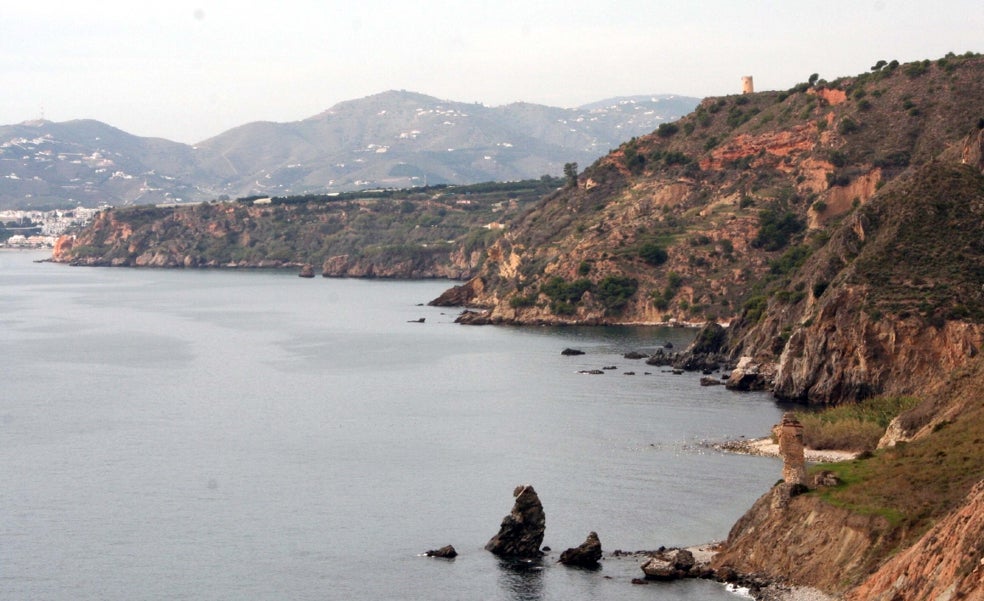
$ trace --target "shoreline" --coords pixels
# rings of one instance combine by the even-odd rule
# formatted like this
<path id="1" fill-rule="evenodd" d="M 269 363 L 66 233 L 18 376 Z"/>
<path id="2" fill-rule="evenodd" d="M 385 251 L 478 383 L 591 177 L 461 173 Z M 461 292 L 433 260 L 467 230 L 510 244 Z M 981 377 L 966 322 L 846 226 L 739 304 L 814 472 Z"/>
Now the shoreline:
<path id="1" fill-rule="evenodd" d="M 773 442 L 770 437 L 733 440 L 715 443 L 707 443 L 711 448 L 723 452 L 747 455 L 771 457 L 780 457 L 778 443 Z M 819 450 L 807 448 L 804 451 L 804 457 L 807 462 L 814 463 L 834 463 L 853 460 L 858 456 L 858 452 L 838 450 Z"/>

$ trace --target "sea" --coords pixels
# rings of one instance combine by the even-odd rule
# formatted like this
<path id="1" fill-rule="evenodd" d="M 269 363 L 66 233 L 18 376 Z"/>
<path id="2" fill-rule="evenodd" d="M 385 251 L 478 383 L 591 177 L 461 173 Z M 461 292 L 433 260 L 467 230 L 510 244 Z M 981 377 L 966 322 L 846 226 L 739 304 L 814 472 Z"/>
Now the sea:
<path id="1" fill-rule="evenodd" d="M 466 326 L 454 324 L 457 310 L 425 306 L 452 282 L 298 278 L 295 272 L 248 270 L 172 270 L 76 267 L 43 262 L 45 252 L 4 251 L 0 261 L 0 600 L 430 600 L 573 601 L 586 600 L 734 600 L 737 594 L 712 581 L 636 584 L 642 559 L 608 554 L 723 540 L 733 522 L 782 475 L 779 460 L 720 453 L 707 442 L 765 435 L 782 411 L 769 395 L 699 386 L 699 374 L 677 374 L 622 357 L 628 351 L 650 353 L 668 343 L 683 349 L 695 333 L 688 328 Z M 540 562 L 502 561 L 483 549 L 512 507 L 514 487 L 532 484 L 545 506 L 547 554 Z M 599 570 L 572 569 L 557 563 L 561 550 L 581 544 L 591 530 L 597 532 L 606 555 Z M 460 555 L 452 560 L 424 557 L 423 552 L 452 544 Z M 584 350 L 583 356 L 561 355 L 567 347 Z"/>

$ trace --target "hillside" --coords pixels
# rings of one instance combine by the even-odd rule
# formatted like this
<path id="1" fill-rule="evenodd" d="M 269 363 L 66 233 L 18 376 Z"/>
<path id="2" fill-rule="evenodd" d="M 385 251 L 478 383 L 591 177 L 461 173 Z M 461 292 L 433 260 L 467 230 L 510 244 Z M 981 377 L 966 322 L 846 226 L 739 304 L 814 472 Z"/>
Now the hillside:
<path id="1" fill-rule="evenodd" d="M 53 260 L 72 264 L 157 267 L 232 267 L 297 268 L 305 263 L 317 267 L 326 276 L 425 278 L 433 277 L 460 278 L 473 274 L 482 251 L 517 214 L 562 184 L 558 179 L 544 178 L 519 182 L 478 184 L 469 186 L 436 186 L 406 190 L 265 198 L 246 198 L 236 201 L 204 203 L 191 206 L 143 206 L 103 210 L 91 225 L 76 236 L 62 238 L 55 250 Z"/>
<path id="2" fill-rule="evenodd" d="M 941 388 L 901 418 L 919 432 L 912 440 L 883 448 L 871 456 L 844 463 L 816 466 L 812 474 L 830 470 L 840 481 L 833 486 L 811 484 L 811 491 L 791 496 L 788 489 L 778 485 L 764 495 L 732 529 L 721 553 L 714 559 L 718 570 L 725 567 L 803 585 L 810 585 L 855 601 L 867 600 L 984 599 L 984 569 L 981 565 L 984 537 L 984 446 L 980 445 L 984 424 L 984 396 L 979 385 L 984 373 L 984 359 L 979 357 L 947 376 Z"/>
<path id="3" fill-rule="evenodd" d="M 470 321 L 497 323 L 619 323 L 731 321 L 729 352 L 733 362 L 745 354 L 780 368 L 774 388 L 779 397 L 812 402 L 837 402 L 884 392 L 912 391 L 930 383 L 922 368 L 928 365 L 957 366 L 980 347 L 983 314 L 980 287 L 984 253 L 979 237 L 982 205 L 981 148 L 984 123 L 984 58 L 972 55 L 901 65 L 888 64 L 864 75 L 802 84 L 789 91 L 705 99 L 693 114 L 626 143 L 585 170 L 573 186 L 530 209 L 490 250 L 465 303 L 487 309 Z M 829 352 L 843 353 L 845 362 L 829 362 Z"/>
<path id="4" fill-rule="evenodd" d="M 692 110 L 699 99 L 666 95 L 611 99 L 578 110 L 519 103 L 498 107 L 448 101 L 409 92 L 388 92 L 361 99 L 343 102 L 318 115 L 292 123 L 257 122 L 244 125 L 192 146 L 151 138 L 140 138 L 95 121 L 48 122 L 40 121 L 0 127 L 0 208 L 55 208 L 85 206 L 195 202 L 254 195 L 291 195 L 385 188 L 520 180 L 560 174 L 566 162 L 589 163 L 630 136 L 645 133 Z"/>

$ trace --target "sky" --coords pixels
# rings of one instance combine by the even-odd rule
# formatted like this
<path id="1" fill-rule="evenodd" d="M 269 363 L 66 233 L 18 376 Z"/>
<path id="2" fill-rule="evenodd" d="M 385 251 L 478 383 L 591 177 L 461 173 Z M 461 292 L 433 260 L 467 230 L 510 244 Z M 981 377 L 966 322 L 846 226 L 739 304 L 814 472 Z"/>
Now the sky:
<path id="1" fill-rule="evenodd" d="M 979 0 L 896 1 L 892 0 L 703 0 L 545 0 L 277 0 L 64 1 L 4 2 L 0 11 L 0 125 L 43 118 L 53 121 L 93 118 L 137 135 L 195 143 L 251 121 L 295 122 L 318 114 L 337 103 L 391 90 L 407 90 L 450 100 L 497 106 L 519 101 L 570 107 L 617 96 L 671 94 L 702 97 L 738 93 L 743 75 L 753 75 L 756 90 L 788 89 L 816 72 L 825 80 L 865 72 L 879 59 L 906 61 L 940 58 L 948 52 L 984 52 L 984 7 Z"/>

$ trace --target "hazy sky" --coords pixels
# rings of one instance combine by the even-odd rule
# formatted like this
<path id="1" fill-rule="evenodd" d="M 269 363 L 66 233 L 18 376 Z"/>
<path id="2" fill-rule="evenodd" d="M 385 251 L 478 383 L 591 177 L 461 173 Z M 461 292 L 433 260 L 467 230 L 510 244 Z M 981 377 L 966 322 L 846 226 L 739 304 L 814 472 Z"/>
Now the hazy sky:
<path id="1" fill-rule="evenodd" d="M 907 61 L 938 58 L 949 52 L 984 51 L 984 5 L 981 0 L 898 1 L 886 0 L 765 1 L 554 0 L 350 0 L 253 2 L 197 0 L 4 2 L 0 15 L 0 125 L 44 117 L 56 121 L 91 117 L 141 136 L 158 136 L 192 144 L 252 120 L 295 121 L 317 114 L 336 103 L 392 89 L 404 89 L 452 100 L 498 105 L 520 100 L 568 107 L 619 95 L 670 93 L 703 97 L 739 92 L 741 75 L 753 75 L 757 90 L 789 88 L 817 71 L 824 79 L 861 73 L 879 59 Z"/>

